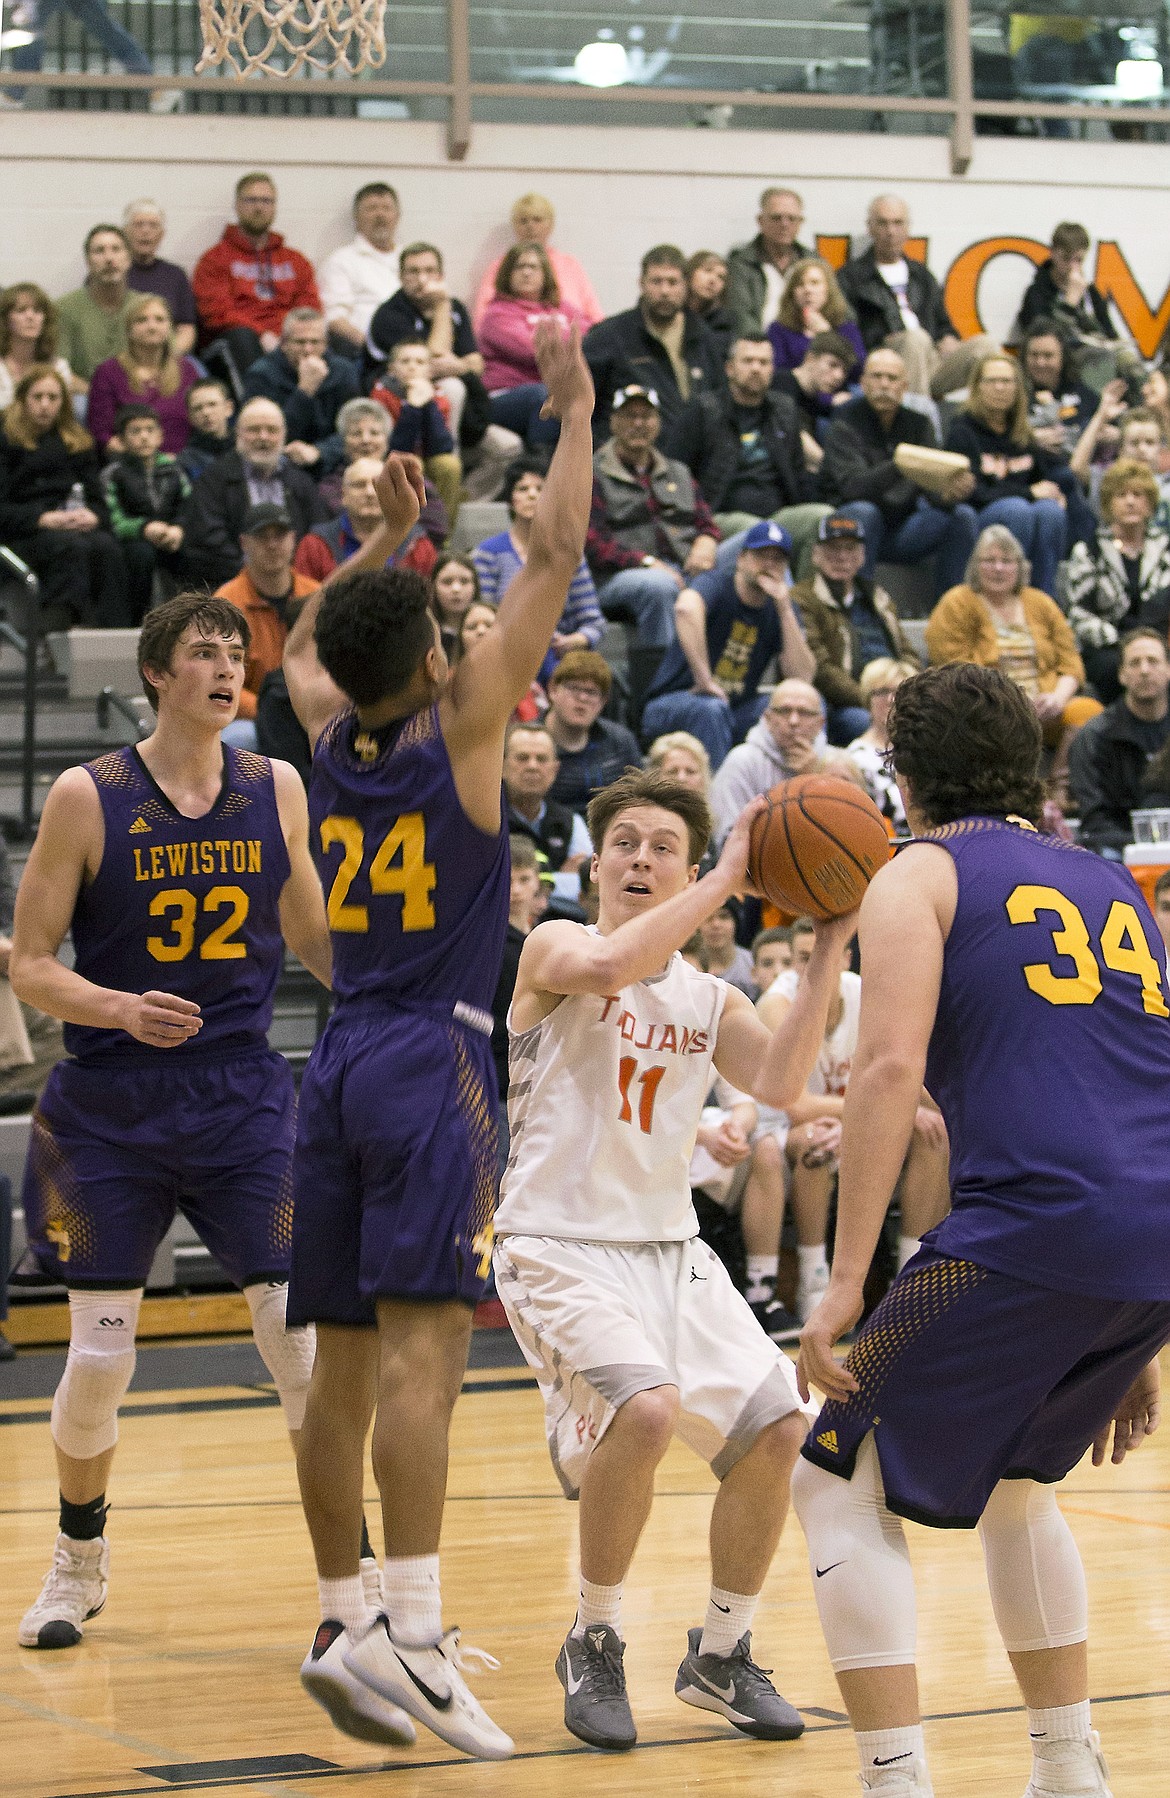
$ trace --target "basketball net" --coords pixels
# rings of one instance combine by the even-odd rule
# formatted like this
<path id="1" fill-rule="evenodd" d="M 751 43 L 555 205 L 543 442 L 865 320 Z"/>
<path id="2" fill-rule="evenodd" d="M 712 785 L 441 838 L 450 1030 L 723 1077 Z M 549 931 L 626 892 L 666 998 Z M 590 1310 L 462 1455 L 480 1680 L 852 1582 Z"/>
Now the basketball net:
<path id="1" fill-rule="evenodd" d="M 239 75 L 262 74 L 286 78 L 317 71 L 340 70 L 353 76 L 370 67 L 381 67 L 386 59 L 384 20 L 386 0 L 198 0 L 204 51 L 195 69 L 198 74 L 222 63 Z"/>

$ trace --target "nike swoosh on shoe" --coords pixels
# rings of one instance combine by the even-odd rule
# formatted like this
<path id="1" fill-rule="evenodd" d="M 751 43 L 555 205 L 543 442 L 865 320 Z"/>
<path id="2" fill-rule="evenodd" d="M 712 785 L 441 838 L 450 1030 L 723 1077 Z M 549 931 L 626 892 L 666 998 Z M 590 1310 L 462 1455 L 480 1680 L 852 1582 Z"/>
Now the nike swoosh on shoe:
<path id="1" fill-rule="evenodd" d="M 736 1688 L 733 1680 L 726 1688 L 720 1686 L 709 1680 L 695 1669 L 694 1676 L 701 1684 L 714 1694 L 729 1703 L 733 1702 L 736 1696 Z"/>

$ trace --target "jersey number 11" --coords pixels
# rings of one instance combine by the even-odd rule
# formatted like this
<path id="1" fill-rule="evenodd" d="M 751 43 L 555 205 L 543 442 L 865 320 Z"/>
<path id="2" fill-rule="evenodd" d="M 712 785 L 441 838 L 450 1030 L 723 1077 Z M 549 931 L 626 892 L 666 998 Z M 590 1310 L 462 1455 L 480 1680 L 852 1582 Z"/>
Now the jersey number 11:
<path id="1" fill-rule="evenodd" d="M 643 1133 L 649 1134 L 652 1127 L 654 1106 L 658 1088 L 667 1069 L 662 1065 L 653 1065 L 639 1073 L 637 1060 L 632 1057 L 624 1057 L 619 1060 L 618 1085 L 621 1103 L 619 1121 L 633 1123 L 633 1114 L 630 1098 L 630 1088 L 636 1080 L 641 1089 L 638 1105 L 638 1122 Z"/>

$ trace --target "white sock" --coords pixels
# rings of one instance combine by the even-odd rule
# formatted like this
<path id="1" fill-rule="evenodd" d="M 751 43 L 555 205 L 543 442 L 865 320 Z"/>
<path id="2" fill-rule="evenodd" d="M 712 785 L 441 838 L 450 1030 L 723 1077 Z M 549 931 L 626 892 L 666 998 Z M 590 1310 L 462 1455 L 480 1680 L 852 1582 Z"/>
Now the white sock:
<path id="1" fill-rule="evenodd" d="M 746 1259 L 747 1285 L 746 1296 L 749 1303 L 759 1302 L 769 1297 L 774 1290 L 778 1273 L 779 1255 L 748 1255 Z"/>
<path id="2" fill-rule="evenodd" d="M 1034 1746 L 1046 1740 L 1083 1742 L 1089 1739 L 1091 1731 L 1090 1701 L 1085 1701 L 1068 1706 L 1028 1710 L 1029 1734 Z"/>
<path id="3" fill-rule="evenodd" d="M 899 1273 L 911 1258 L 917 1253 L 921 1245 L 920 1239 L 915 1237 L 903 1234 L 899 1238 L 898 1269 Z"/>
<path id="4" fill-rule="evenodd" d="M 740 1639 L 751 1629 L 759 1595 L 743 1595 L 712 1586 L 699 1651 L 701 1655 L 712 1654 L 724 1657 L 731 1653 Z"/>
<path id="5" fill-rule="evenodd" d="M 442 1634 L 439 1556 L 435 1554 L 410 1557 L 386 1557 L 384 1564 L 383 1587 L 387 1615 L 393 1637 L 406 1646 L 431 1646 L 438 1642 Z"/>
<path id="6" fill-rule="evenodd" d="M 339 1621 L 351 1633 L 361 1633 L 374 1619 L 368 1607 L 360 1574 L 337 1579 L 318 1578 L 319 1600 L 322 1621 Z"/>
<path id="7" fill-rule="evenodd" d="M 1033 1783 L 1038 1792 L 1066 1793 L 1070 1788 L 1070 1775 L 1082 1768 L 1087 1775 L 1093 1775 L 1093 1783 L 1084 1785 L 1086 1790 L 1097 1790 L 1096 1769 L 1096 1743 L 1091 1737 L 1090 1704 L 1088 1700 L 1068 1706 L 1028 1710 L 1029 1733 L 1033 1752 Z"/>
<path id="8" fill-rule="evenodd" d="M 925 1753 L 923 1731 L 921 1725 L 868 1732 L 856 1732 L 855 1736 L 862 1773 L 863 1786 L 880 1791 L 882 1785 L 913 1773 L 919 1768 L 925 1769 Z"/>
<path id="9" fill-rule="evenodd" d="M 829 1276 L 829 1268 L 824 1242 L 814 1245 L 797 1245 L 798 1265 L 798 1280 L 801 1287 L 807 1289 L 819 1275 Z"/>
<path id="10" fill-rule="evenodd" d="M 579 1584 L 579 1598 L 577 1614 L 571 1633 L 579 1639 L 583 1637 L 588 1625 L 609 1625 L 620 1637 L 621 1631 L 621 1612 L 622 1584 L 610 1585 L 593 1584 L 582 1575 Z"/>

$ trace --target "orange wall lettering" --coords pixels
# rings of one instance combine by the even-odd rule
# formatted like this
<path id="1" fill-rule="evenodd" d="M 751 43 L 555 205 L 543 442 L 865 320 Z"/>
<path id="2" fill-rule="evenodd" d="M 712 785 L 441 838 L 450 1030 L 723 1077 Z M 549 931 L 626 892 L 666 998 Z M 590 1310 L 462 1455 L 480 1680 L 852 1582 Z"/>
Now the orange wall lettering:
<path id="1" fill-rule="evenodd" d="M 1104 240 L 1099 242 L 1094 280 L 1095 284 L 1107 299 L 1112 299 L 1144 358 L 1153 356 L 1170 322 L 1170 287 L 1164 294 L 1156 312 L 1152 312 L 1143 292 L 1134 279 L 1124 255 L 1116 241 Z"/>
<path id="2" fill-rule="evenodd" d="M 850 242 L 849 235 L 824 235 L 818 234 L 815 240 L 816 253 L 836 272 L 840 271 L 848 257 Z"/>
<path id="3" fill-rule="evenodd" d="M 977 293 L 980 278 L 987 264 L 1002 254 L 1016 254 L 1024 256 L 1038 266 L 1048 258 L 1050 248 L 1038 240 L 1026 237 L 1004 236 L 979 241 L 961 253 L 949 269 L 944 288 L 944 297 L 947 310 L 960 336 L 966 338 L 980 334 L 984 329 L 978 310 Z"/>

